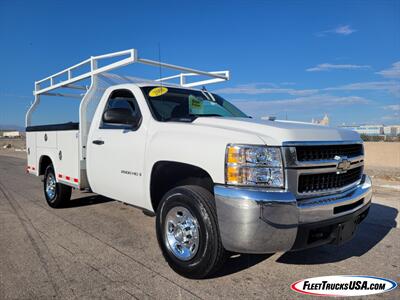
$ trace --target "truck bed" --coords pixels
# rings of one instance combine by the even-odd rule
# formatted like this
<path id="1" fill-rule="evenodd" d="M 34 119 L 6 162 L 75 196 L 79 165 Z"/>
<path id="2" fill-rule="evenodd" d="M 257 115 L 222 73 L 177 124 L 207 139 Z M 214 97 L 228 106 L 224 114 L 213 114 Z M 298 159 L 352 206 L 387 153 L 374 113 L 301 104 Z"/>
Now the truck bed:
<path id="1" fill-rule="evenodd" d="M 50 158 L 54 167 L 57 180 L 62 183 L 76 188 L 80 188 L 81 179 L 81 173 L 79 153 L 79 123 L 75 123 L 69 122 L 69 123 L 46 125 L 32 126 L 26 127 L 26 136 L 28 159 L 27 168 L 27 172 L 36 175 L 41 175 L 46 170 L 40 169 L 41 163 L 46 156 Z"/>

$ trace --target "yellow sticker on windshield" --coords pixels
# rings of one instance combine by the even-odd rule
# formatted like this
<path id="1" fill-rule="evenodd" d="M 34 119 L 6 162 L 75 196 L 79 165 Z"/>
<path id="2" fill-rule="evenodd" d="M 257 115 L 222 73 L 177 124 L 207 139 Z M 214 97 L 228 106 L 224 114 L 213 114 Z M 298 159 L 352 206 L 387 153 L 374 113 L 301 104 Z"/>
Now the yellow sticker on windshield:
<path id="1" fill-rule="evenodd" d="M 189 110 L 191 114 L 202 114 L 203 112 L 203 100 L 200 98 L 196 97 L 192 95 L 189 95 Z"/>
<path id="2" fill-rule="evenodd" d="M 165 87 L 157 87 L 150 90 L 149 95 L 151 97 L 157 97 L 162 95 L 168 92 L 168 89 Z"/>
<path id="3" fill-rule="evenodd" d="M 192 98 L 191 99 L 191 107 L 194 109 L 201 109 L 203 104 L 202 101 L 194 97 Z"/>

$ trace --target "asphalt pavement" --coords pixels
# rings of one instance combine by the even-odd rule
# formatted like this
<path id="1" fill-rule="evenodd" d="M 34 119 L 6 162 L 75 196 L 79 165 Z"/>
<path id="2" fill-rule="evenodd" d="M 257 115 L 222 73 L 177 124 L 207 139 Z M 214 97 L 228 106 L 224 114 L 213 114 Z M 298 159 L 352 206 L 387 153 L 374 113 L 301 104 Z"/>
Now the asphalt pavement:
<path id="1" fill-rule="evenodd" d="M 388 278 L 399 282 L 400 269 L 399 192 L 395 190 L 374 197 L 369 216 L 360 226 L 354 239 L 341 247 L 330 245 L 304 251 L 266 255 L 237 255 L 230 258 L 221 271 L 212 278 L 203 280 L 189 280 L 174 273 L 165 262 L 158 247 L 155 233 L 154 218 L 146 216 L 138 209 L 104 197 L 78 192 L 73 193 L 73 199 L 68 207 L 60 209 L 51 209 L 45 202 L 40 178 L 25 174 L 25 159 L 0 156 L 0 299 L 91 299 L 95 298 L 110 299 L 250 299 L 281 299 L 310 298 L 292 291 L 289 285 L 300 279 L 319 276 L 352 274 L 357 275 L 370 275 Z M 398 288 L 391 292 L 374 296 L 373 298 L 400 299 L 400 293 Z"/>

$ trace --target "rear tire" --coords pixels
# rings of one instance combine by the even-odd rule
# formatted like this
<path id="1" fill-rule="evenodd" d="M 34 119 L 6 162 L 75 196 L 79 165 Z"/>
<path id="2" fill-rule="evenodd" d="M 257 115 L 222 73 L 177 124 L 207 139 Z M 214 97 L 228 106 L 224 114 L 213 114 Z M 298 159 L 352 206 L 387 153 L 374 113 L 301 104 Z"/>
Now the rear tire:
<path id="1" fill-rule="evenodd" d="M 67 202 L 71 199 L 72 188 L 63 184 L 56 182 L 56 176 L 54 170 L 53 165 L 49 165 L 45 170 L 44 181 L 44 194 L 47 202 L 50 207 L 55 208 L 59 208 L 65 206 Z"/>
<path id="2" fill-rule="evenodd" d="M 207 190 L 198 186 L 187 185 L 172 189 L 164 196 L 157 210 L 156 224 L 157 238 L 161 249 L 166 260 L 172 269 L 179 274 L 185 277 L 198 279 L 208 277 L 217 271 L 224 264 L 226 257 L 226 253 L 221 241 L 217 220 L 216 210 L 213 195 Z"/>

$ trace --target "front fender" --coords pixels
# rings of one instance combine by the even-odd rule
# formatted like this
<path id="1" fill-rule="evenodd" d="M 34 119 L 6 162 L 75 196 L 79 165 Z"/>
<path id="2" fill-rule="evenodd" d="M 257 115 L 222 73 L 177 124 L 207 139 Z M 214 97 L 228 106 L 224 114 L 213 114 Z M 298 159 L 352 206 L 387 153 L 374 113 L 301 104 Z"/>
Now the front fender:
<path id="1" fill-rule="evenodd" d="M 151 171 L 154 165 L 159 161 L 173 161 L 192 165 L 200 168 L 206 171 L 211 177 L 214 183 L 225 183 L 225 152 L 227 144 L 233 143 L 252 144 L 265 144 L 257 135 L 216 128 L 206 128 L 190 123 L 176 123 L 154 122 L 149 128 L 145 158 L 145 177 L 146 187 L 150 186 Z M 149 191 L 147 197 L 150 199 Z"/>

